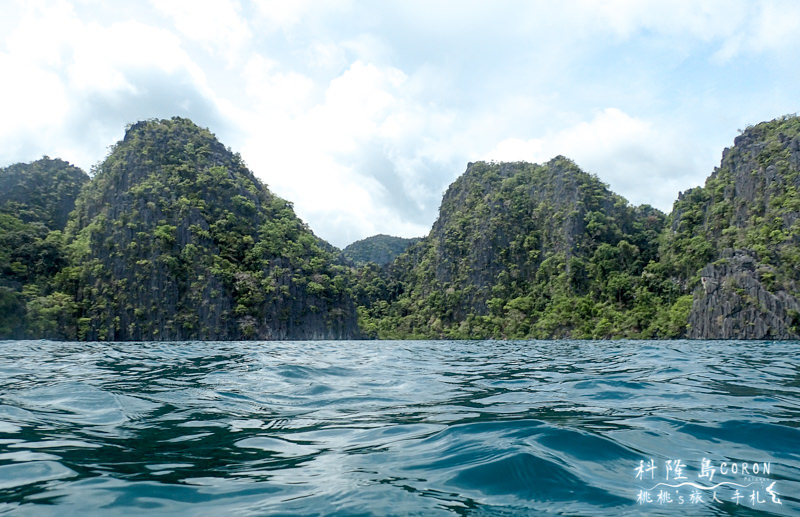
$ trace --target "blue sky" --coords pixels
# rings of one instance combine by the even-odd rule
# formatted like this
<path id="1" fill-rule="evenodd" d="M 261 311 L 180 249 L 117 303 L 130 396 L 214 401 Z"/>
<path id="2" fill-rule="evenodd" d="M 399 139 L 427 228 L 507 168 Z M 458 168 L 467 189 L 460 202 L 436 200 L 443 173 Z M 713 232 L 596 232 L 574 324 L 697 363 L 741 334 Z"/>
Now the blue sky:
<path id="1" fill-rule="evenodd" d="M 534 1 L 462 1 L 253 0 L 65 1 L 0 0 L 3 16 L 0 25 L 0 167 L 48 156 L 63 158 L 89 171 L 124 134 L 126 124 L 153 117 L 186 116 L 215 133 L 277 194 L 293 202 L 297 212 L 319 236 L 340 247 L 375 233 L 424 236 L 434 221 L 444 189 L 474 160 L 546 161 L 562 153 L 635 204 L 647 203 L 668 212 L 679 192 L 703 183 L 741 128 L 800 110 L 800 1 Z"/>

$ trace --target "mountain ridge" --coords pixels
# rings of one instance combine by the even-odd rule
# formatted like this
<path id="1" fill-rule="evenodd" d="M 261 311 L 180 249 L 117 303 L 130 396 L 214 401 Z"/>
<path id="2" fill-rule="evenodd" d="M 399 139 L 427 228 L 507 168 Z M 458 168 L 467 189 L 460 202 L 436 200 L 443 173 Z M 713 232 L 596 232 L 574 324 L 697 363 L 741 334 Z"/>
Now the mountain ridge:
<path id="1" fill-rule="evenodd" d="M 634 206 L 563 155 L 544 163 L 472 162 L 444 193 L 438 216 L 428 235 L 416 241 L 379 235 L 365 240 L 365 259 L 356 260 L 315 236 L 287 202 L 272 194 L 234 154 L 208 132 L 184 118 L 133 123 L 90 178 L 64 161 L 53 160 L 54 168 L 85 176 L 67 223 L 62 204 L 22 210 L 25 198 L 0 199 L 0 220 L 5 231 L 0 250 L 8 265 L 0 271 L 0 336 L 70 339 L 338 339 L 364 337 L 393 338 L 702 338 L 793 339 L 800 337 L 800 118 L 787 116 L 746 128 L 703 184 L 680 194 L 669 215 L 647 205 Z M 0 169 L 0 182 L 8 192 L 36 177 L 31 163 Z M 59 199 L 57 190 L 43 189 L 39 199 Z"/>

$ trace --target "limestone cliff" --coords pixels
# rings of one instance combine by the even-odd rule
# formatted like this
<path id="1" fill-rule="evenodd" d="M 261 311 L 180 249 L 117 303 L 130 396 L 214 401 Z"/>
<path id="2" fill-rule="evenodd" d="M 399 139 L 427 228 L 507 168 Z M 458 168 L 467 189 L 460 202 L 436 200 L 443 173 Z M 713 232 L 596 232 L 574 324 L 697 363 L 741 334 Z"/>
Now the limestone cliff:
<path id="1" fill-rule="evenodd" d="M 337 263 L 338 256 L 297 218 L 288 202 L 272 194 L 246 167 L 238 155 L 225 148 L 211 133 L 184 119 L 145 121 L 132 126 L 98 169 L 95 177 L 81 193 L 67 228 L 71 262 L 66 281 L 72 286 L 80 309 L 78 328 L 79 338 L 108 340 L 273 339 L 323 339 L 359 337 L 355 308 L 347 288 L 347 268 Z"/>
<path id="2" fill-rule="evenodd" d="M 465 338 L 506 337 L 523 338 L 638 336 L 652 323 L 658 305 L 648 300 L 647 310 L 632 314 L 644 267 L 655 258 L 656 240 L 665 216 L 651 207 L 634 207 L 593 176 L 562 156 L 543 164 L 474 162 L 445 192 L 438 217 L 428 236 L 389 266 L 384 281 L 375 275 L 364 275 L 364 291 L 389 297 L 366 302 L 367 330 L 382 337 L 454 337 Z"/>
<path id="3" fill-rule="evenodd" d="M 683 265 L 674 272 L 683 276 L 686 288 L 694 290 L 694 300 L 689 318 L 688 336 L 698 338 L 723 339 L 736 337 L 758 339 L 781 338 L 800 338 L 797 319 L 800 295 L 800 121 L 797 117 L 784 117 L 750 127 L 735 139 L 733 147 L 724 151 L 721 163 L 704 185 L 681 196 L 675 207 L 662 258 L 666 262 Z"/>
<path id="4" fill-rule="evenodd" d="M 47 159 L 0 169 L 0 338 L 37 338 L 121 340 L 208 339 L 323 339 L 368 336 L 390 338 L 608 338 L 800 339 L 800 117 L 788 116 L 747 128 L 735 140 L 704 185 L 681 193 L 668 217 L 649 206 L 633 206 L 567 158 L 558 157 L 544 164 L 475 162 L 447 189 L 431 232 L 417 243 L 378 235 L 348 249 L 353 261 L 345 262 L 339 251 L 315 236 L 295 214 L 290 203 L 272 194 L 235 155 L 207 131 L 182 118 L 134 123 L 91 178 L 65 162 Z"/>
<path id="5" fill-rule="evenodd" d="M 720 259 L 706 266 L 700 273 L 701 286 L 696 295 L 688 323 L 690 329 L 688 337 L 699 339 L 797 339 L 800 328 L 800 302 L 797 297 L 784 290 L 771 291 L 763 280 L 774 278 L 774 267 L 758 263 L 753 253 L 747 250 L 726 250 Z"/>

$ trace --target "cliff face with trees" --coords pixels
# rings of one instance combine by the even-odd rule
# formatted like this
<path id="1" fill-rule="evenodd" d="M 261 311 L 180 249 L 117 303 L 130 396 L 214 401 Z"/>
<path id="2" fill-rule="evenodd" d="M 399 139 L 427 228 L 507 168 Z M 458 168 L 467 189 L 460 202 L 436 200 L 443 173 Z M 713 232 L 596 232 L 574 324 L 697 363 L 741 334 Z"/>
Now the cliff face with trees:
<path id="1" fill-rule="evenodd" d="M 66 231 L 71 266 L 65 270 L 62 281 L 74 291 L 79 309 L 77 337 L 102 340 L 263 339 L 318 339 L 358 336 L 354 305 L 348 291 L 346 267 L 338 263 L 334 249 L 319 239 L 295 215 L 290 203 L 273 195 L 245 166 L 240 157 L 226 149 L 212 134 L 183 118 L 135 123 L 96 170 L 93 179 L 80 194 Z"/>
<path id="2" fill-rule="evenodd" d="M 473 162 L 445 193 L 438 218 L 428 235 L 418 241 L 379 236 L 355 243 L 342 253 L 318 238 L 295 216 L 290 203 L 271 194 L 236 156 L 207 131 L 182 118 L 135 123 L 90 177 L 64 161 L 45 159 L 0 170 L 0 339 L 25 337 L 92 340 L 412 338 L 800 338 L 800 118 L 784 117 L 745 129 L 703 186 L 682 193 L 668 216 L 649 206 L 633 206 L 564 156 L 544 164 Z"/>
<path id="3" fill-rule="evenodd" d="M 657 309 L 668 301 L 658 299 L 646 305 L 637 302 L 648 287 L 643 268 L 657 259 L 657 238 L 666 216 L 649 206 L 633 207 L 594 177 L 580 170 L 574 163 L 562 156 L 542 165 L 523 163 L 474 163 L 449 187 L 442 202 L 439 216 L 429 235 L 381 274 L 370 270 L 362 273 L 363 299 L 368 300 L 361 317 L 366 331 L 381 337 L 512 338 L 640 336 L 648 332 L 658 336 L 669 333 L 655 326 Z"/>
<path id="4" fill-rule="evenodd" d="M 629 338 L 800 339 L 800 117 L 788 116 L 747 128 L 735 141 L 705 185 L 682 193 L 668 217 L 647 206 L 633 207 L 562 156 L 544 165 L 472 163 L 445 194 L 438 219 L 427 237 L 385 270 L 363 269 L 361 275 L 362 322 L 366 331 L 379 337 L 514 338 Z"/>
<path id="5" fill-rule="evenodd" d="M 696 338 L 800 338 L 800 117 L 783 117 L 750 127 L 735 139 L 733 148 L 725 149 L 721 163 L 703 185 L 683 194 L 675 204 L 669 227 L 665 232 L 663 262 L 669 265 L 673 274 L 682 276 L 695 296 L 688 320 L 688 336 Z"/>

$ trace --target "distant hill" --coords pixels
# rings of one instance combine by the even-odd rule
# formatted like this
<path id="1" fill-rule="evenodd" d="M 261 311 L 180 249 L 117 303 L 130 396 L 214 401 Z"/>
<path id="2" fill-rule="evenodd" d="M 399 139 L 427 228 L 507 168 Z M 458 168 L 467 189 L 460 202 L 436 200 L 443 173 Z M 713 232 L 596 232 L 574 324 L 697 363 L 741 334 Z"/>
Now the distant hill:
<path id="1" fill-rule="evenodd" d="M 362 265 L 368 263 L 374 263 L 380 265 L 387 265 L 399 255 L 404 252 L 412 245 L 420 241 L 420 238 L 403 238 L 380 234 L 357 241 L 344 248 L 343 255 L 349 260 L 357 265 Z"/>
<path id="2" fill-rule="evenodd" d="M 788 116 L 747 128 L 735 141 L 704 186 L 682 193 L 668 218 L 649 206 L 633 207 L 563 156 L 543 165 L 520 163 L 474 163 L 448 190 L 430 235 L 391 265 L 387 273 L 366 270 L 360 277 L 363 328 L 378 337 L 509 338 L 678 338 L 800 339 L 800 118 Z"/>
<path id="3" fill-rule="evenodd" d="M 60 230 L 64 228 L 69 214 L 74 207 L 75 200 L 83 185 L 89 180 L 89 176 L 82 170 L 63 160 L 45 157 L 39 160 L 25 164 L 15 164 L 0 170 L 0 210 L 14 215 L 25 223 L 41 223 L 51 230 Z"/>
<path id="4" fill-rule="evenodd" d="M 67 264 L 62 232 L 80 190 L 90 178 L 85 172 L 63 160 L 45 157 L 34 162 L 16 164 L 0 170 L 0 337 L 19 338 L 28 336 L 59 338 L 69 334 L 69 325 L 59 307 L 66 303 L 69 314 L 72 301 L 69 296 L 55 291 L 55 277 Z"/>

